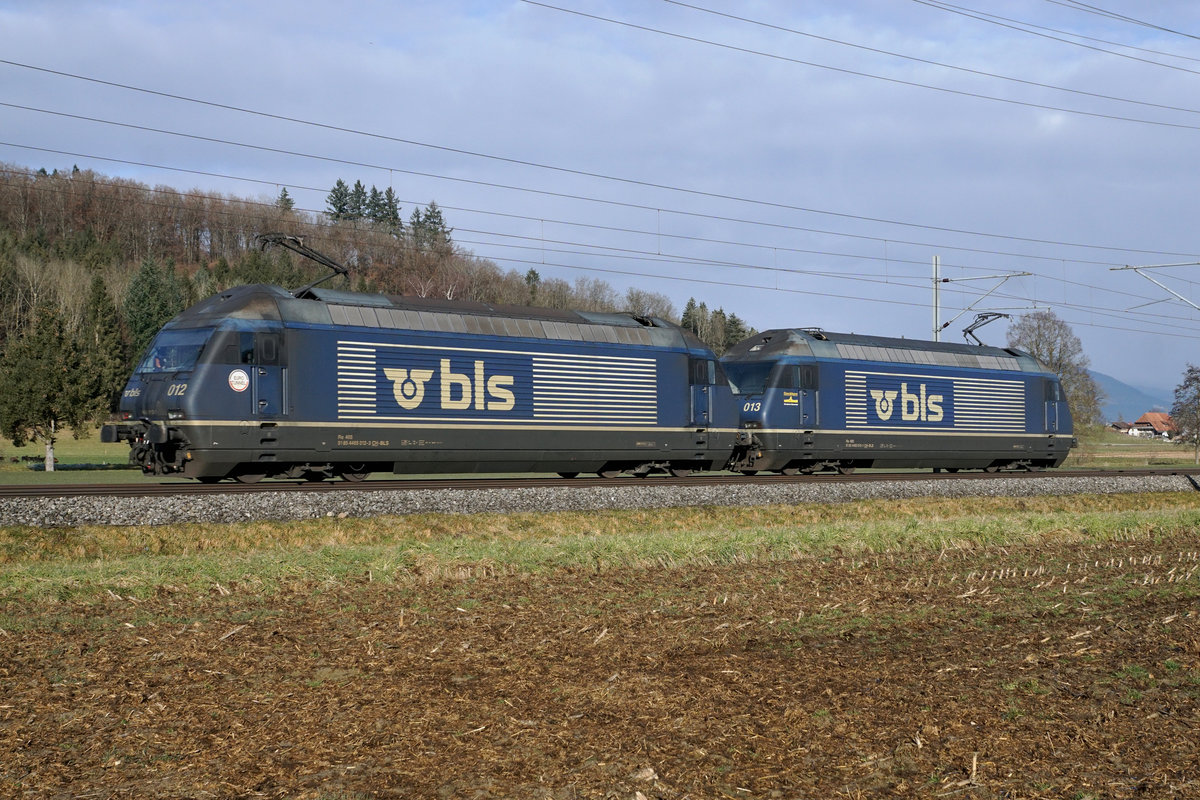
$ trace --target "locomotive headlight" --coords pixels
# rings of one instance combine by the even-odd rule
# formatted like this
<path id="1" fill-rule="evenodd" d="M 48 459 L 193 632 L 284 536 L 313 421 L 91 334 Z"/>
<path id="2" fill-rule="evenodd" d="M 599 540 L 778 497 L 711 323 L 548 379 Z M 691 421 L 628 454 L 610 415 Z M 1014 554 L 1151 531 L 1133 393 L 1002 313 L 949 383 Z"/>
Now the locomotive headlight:
<path id="1" fill-rule="evenodd" d="M 168 410 L 167 416 L 169 420 L 176 420 L 185 418 L 184 412 L 177 410 Z"/>

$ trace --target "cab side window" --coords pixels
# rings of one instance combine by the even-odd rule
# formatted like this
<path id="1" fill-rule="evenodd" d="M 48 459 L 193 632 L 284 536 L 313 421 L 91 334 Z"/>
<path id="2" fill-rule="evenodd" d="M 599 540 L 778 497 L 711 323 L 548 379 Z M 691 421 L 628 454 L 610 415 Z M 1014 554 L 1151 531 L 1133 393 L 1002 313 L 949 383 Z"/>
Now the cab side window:
<path id="1" fill-rule="evenodd" d="M 712 359 L 705 359 L 693 356 L 689 358 L 689 383 L 694 386 L 727 385 L 728 379 L 719 363 Z"/>
<path id="2" fill-rule="evenodd" d="M 247 365 L 255 363 L 255 336 L 253 332 L 245 331 L 225 331 L 220 333 L 220 363 L 229 364 L 240 364 Z"/>
<path id="3" fill-rule="evenodd" d="M 245 364 L 251 364 L 255 363 L 255 357 L 254 334 L 250 332 L 239 332 L 238 355 L 238 363 Z"/>
<path id="4" fill-rule="evenodd" d="M 255 355 L 259 365 L 278 365 L 280 361 L 279 334 L 268 332 L 258 332 L 255 341 Z"/>
<path id="5" fill-rule="evenodd" d="M 799 368 L 795 365 L 780 364 L 774 368 L 769 379 L 768 388 L 781 389 L 799 389 Z"/>
<path id="6" fill-rule="evenodd" d="M 810 391 L 819 389 L 819 374 L 816 364 L 807 364 L 799 366 L 799 388 Z"/>

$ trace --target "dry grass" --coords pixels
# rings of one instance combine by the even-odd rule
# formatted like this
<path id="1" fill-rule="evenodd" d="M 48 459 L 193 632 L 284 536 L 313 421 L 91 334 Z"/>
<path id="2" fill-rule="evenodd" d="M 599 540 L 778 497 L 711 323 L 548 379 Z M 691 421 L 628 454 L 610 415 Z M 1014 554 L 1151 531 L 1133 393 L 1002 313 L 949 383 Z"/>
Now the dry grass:
<path id="1" fill-rule="evenodd" d="M 328 519 L 150 526 L 82 526 L 49 530 L 26 526 L 0 527 L 0 564 L 66 560 L 104 560 L 143 555 L 182 556 L 224 552 L 291 551 L 403 544 L 418 545 L 435 541 L 484 543 L 561 541 L 576 537 L 656 536 L 705 532 L 724 534 L 790 531 L 813 528 L 855 527 L 866 541 L 873 527 L 888 531 L 954 527 L 948 523 L 972 524 L 1006 516 L 1016 519 L 1060 515 L 1081 520 L 1096 515 L 1161 512 L 1172 514 L 1200 510 L 1200 494 L 1188 493 L 1118 494 L 1023 498 L 974 498 L 968 503 L 954 499 L 878 500 L 799 506 L 721 507 L 594 512 L 447 514 L 431 514 L 363 519 Z M 910 535 L 903 541 L 918 544 Z"/>
<path id="2" fill-rule="evenodd" d="M 1200 493 L 1158 494 L 955 500 L 867 501 L 828 505 L 673 509 L 576 513 L 446 515 L 168 526 L 86 526 L 64 529 L 0 528 L 0 595 L 80 596 L 105 590 L 144 595 L 159 587 L 252 584 L 269 593 L 296 582 L 427 580 L 582 569 L 599 572 L 617 569 L 715 565 L 845 555 L 924 553 L 1001 546 L 1155 538 L 1200 527 Z"/>

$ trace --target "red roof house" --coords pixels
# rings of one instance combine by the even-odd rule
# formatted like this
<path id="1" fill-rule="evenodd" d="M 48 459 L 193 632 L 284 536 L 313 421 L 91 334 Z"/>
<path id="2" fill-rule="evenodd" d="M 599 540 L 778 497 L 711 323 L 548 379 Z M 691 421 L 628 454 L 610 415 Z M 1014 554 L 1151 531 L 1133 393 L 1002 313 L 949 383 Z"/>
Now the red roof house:
<path id="1" fill-rule="evenodd" d="M 1159 436 L 1172 437 L 1178 433 L 1178 429 L 1166 412 L 1146 412 L 1134 423 L 1136 427 L 1149 431 L 1153 430 L 1153 435 Z"/>

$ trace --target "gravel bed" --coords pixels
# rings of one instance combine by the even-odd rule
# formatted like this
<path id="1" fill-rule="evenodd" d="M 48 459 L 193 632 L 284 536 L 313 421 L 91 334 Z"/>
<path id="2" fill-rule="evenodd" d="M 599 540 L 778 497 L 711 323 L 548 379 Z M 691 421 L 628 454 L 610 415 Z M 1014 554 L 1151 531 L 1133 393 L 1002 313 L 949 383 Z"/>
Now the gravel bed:
<path id="1" fill-rule="evenodd" d="M 844 502 L 861 499 L 936 497 L 1027 496 L 1063 494 L 1195 491 L 1197 487 L 1185 476 L 1119 477 L 1059 477 L 1050 475 L 1019 479 L 934 480 L 836 483 L 756 484 L 685 487 L 616 481 L 611 487 L 573 487 L 569 485 L 541 488 L 475 490 L 443 489 L 315 492 L 266 492 L 251 494 L 210 494 L 152 498 L 91 497 L 0 499 L 0 524 L 54 527 L 93 524 L 120 525 L 163 525 L 188 522 L 229 523 L 254 520 L 295 520 L 325 517 L 354 518 L 436 512 L 447 513 L 569 511 L 700 506 L 736 506 Z"/>

